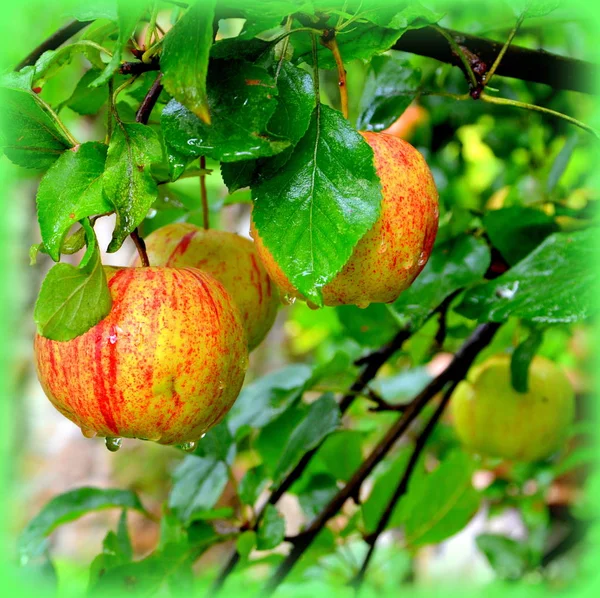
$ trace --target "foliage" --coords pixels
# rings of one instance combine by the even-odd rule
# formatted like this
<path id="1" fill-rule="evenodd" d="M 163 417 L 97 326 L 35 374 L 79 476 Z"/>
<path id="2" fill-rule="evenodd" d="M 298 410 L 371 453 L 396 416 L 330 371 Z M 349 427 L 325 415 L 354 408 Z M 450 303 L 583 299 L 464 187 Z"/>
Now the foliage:
<path id="1" fill-rule="evenodd" d="M 516 20 L 511 7 L 496 5 L 485 11 L 432 11 L 416 2 L 277 2 L 216 0 L 183 7 L 171 2 L 127 3 L 76 11 L 77 19 L 96 21 L 59 50 L 44 53 L 35 64 L 2 77 L 5 122 L 0 135 L 4 154 L 22 177 L 39 177 L 36 201 L 42 243 L 32 248 L 32 260 L 42 251 L 55 262 L 86 248 L 78 266 L 64 261 L 53 266 L 42 283 L 34 314 L 39 334 L 64 342 L 87 331 L 110 311 L 111 299 L 93 226 L 97 218 L 114 212 L 117 220 L 108 252 L 116 252 L 128 236 L 179 220 L 201 223 L 196 178 L 206 178 L 212 217 L 251 203 L 257 232 L 292 283 L 315 307 L 322 304 L 322 287 L 336 276 L 380 214 L 381 188 L 370 148 L 356 130 L 382 131 L 392 124 L 416 100 L 429 114 L 410 139 L 427 159 L 440 193 L 440 226 L 433 253 L 418 279 L 393 304 L 313 310 L 300 302 L 286 308 L 291 341 L 282 350 L 291 363 L 248 381 L 228 416 L 199 442 L 192 455 L 178 455 L 159 523 L 161 540 L 149 555 L 134 554 L 125 511 L 134 510 L 156 521 L 133 491 L 81 487 L 51 499 L 22 532 L 17 549 L 26 575 L 39 560 L 52 567 L 46 538 L 59 526 L 97 509 L 116 508 L 124 513 L 115 531 L 109 531 L 89 573 L 89 588 L 100 596 L 135 581 L 139 593 L 201 591 L 218 575 L 210 548 L 227 543 L 240 556 L 229 583 L 268 576 L 284 561 L 285 547 L 302 543 L 303 532 L 290 540 L 285 510 L 277 500 L 284 493 L 295 498 L 306 531 L 350 483 L 388 431 L 438 377 L 448 353 L 457 354 L 481 323 L 498 331 L 487 347 L 480 345 L 465 365 L 499 351 L 512 353 L 512 383 L 519 392 L 527 389 L 527 371 L 534 354 L 542 354 L 574 370 L 586 368 L 585 355 L 573 353 L 574 337 L 587 331 L 597 303 L 597 246 L 596 193 L 590 181 L 594 137 L 546 114 L 436 95 L 465 93 L 469 85 L 457 67 L 390 49 L 406 32 L 437 23 L 452 29 L 483 32 L 506 20 L 501 43 Z M 289 587 L 303 587 L 312 577 L 340 585 L 356 578 L 386 509 L 390 516 L 383 529 L 402 529 L 393 554 L 377 543 L 365 583 L 395 589 L 409 577 L 410 564 L 423 546 L 441 543 L 467 527 L 477 513 L 485 519 L 514 508 L 527 530 L 525 541 L 485 531 L 476 544 L 499 579 L 520 580 L 537 570 L 545 584 L 553 523 L 545 495 L 565 476 L 589 466 L 592 451 L 574 428 L 573 437 L 584 446 L 565 450 L 544 463 L 511 464 L 486 461 L 463 451 L 444 415 L 426 441 L 403 496 L 390 503 L 441 392 L 467 373 L 460 371 L 442 382 L 415 414 L 415 423 L 350 494 L 331 525 L 323 524 L 288 577 Z M 486 93 L 540 104 L 584 120 L 590 116 L 586 98 L 522 80 L 497 77 Z M 518 43 L 567 53 L 570 31 L 552 24 L 550 1 L 531 6 Z M 342 115 L 335 58 L 321 37 L 333 29 L 347 73 L 350 119 Z M 89 120 L 94 140 L 79 141 L 73 136 L 83 116 Z M 199 573 L 192 565 L 206 552 L 209 565 Z M 165 86 L 141 115 L 154 85 Z M 491 481 L 485 488 L 472 483 L 483 471 Z"/>

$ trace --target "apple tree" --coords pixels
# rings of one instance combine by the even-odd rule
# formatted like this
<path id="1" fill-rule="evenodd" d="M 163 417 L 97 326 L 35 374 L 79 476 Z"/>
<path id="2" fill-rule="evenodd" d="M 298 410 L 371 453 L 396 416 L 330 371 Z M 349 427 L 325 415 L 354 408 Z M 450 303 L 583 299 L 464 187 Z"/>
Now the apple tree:
<path id="1" fill-rule="evenodd" d="M 158 508 L 134 489 L 80 486 L 53 497 L 22 528 L 12 548 L 20 576 L 63 591 L 75 582 L 68 570 L 54 566 L 53 531 L 89 512 L 113 508 L 122 515 L 86 567 L 85 585 L 93 596 L 122 591 L 139 595 L 299 593 L 317 590 L 392 592 L 422 584 L 428 548 L 467 538 L 489 580 L 552 587 L 593 571 L 584 548 L 592 517 L 588 488 L 598 480 L 593 465 L 590 337 L 597 296 L 597 192 L 592 183 L 599 134 L 592 125 L 597 66 L 590 60 L 594 33 L 584 10 L 543 1 L 472 4 L 377 0 L 354 1 L 224 0 L 116 2 L 66 4 L 63 26 L 2 75 L 2 159 L 14 185 L 28 183 L 40 234 L 29 255 L 37 272 L 47 270 L 31 315 L 37 328 L 36 365 L 43 389 L 58 409 L 81 428 L 95 451 L 124 446 L 158 441 L 177 463 L 159 483 L 167 497 Z M 143 554 L 136 552 L 132 512 L 147 518 L 155 530 L 156 544 Z M 205 429 L 169 417 L 189 400 L 202 412 Z M 158 378 L 151 372 L 193 362 L 200 373 Z M 124 258 L 117 273 L 102 262 L 135 247 L 136 270 Z M 508 512 L 520 522 L 520 535 L 492 524 Z M 209 271 L 210 282 L 186 270 L 191 287 L 182 288 L 177 267 Z M 100 243 L 98 229 L 113 217 L 108 244 Z M 165 267 L 175 272 L 171 287 L 157 285 Z M 221 303 L 217 310 L 208 290 L 214 274 Z M 127 326 L 137 326 L 135 338 L 124 341 Z M 127 341 L 127 359 L 113 353 Z M 140 473 L 153 463 L 135 464 Z"/>

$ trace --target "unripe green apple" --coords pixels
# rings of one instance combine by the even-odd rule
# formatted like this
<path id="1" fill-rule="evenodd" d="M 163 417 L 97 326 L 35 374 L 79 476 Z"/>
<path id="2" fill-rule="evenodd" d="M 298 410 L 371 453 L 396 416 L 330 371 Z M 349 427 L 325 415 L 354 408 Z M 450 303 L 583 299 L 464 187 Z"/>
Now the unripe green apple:
<path id="1" fill-rule="evenodd" d="M 467 379 L 458 385 L 451 398 L 451 410 L 457 434 L 464 445 L 475 452 L 490 456 L 519 461 L 535 461 L 548 457 L 561 446 L 574 416 L 574 393 L 568 378 L 554 362 L 537 355 L 530 364 L 528 379 L 528 393 L 519 393 L 511 386 L 510 355 L 497 355 L 487 360 L 480 366 L 473 369 Z"/>
<path id="2" fill-rule="evenodd" d="M 432 174 L 422 155 L 406 141 L 383 133 L 360 132 L 373 150 L 376 171 L 381 180 L 383 197 L 380 216 L 373 226 L 355 246 L 353 253 L 341 271 L 323 289 L 323 302 L 327 306 L 352 305 L 365 308 L 371 303 L 390 303 L 396 300 L 402 291 L 408 288 L 426 264 L 432 249 L 438 228 L 438 195 Z M 292 284 L 264 244 L 252 222 L 251 231 L 259 254 L 268 272 L 285 295 L 305 299 Z"/>
<path id="3" fill-rule="evenodd" d="M 81 428 L 84 435 L 112 438 L 126 437 L 148 439 L 163 444 L 193 443 L 225 416 L 237 397 L 243 382 L 248 362 L 245 334 L 237 308 L 223 286 L 210 275 L 193 268 L 115 268 L 105 267 L 113 303 L 109 315 L 85 333 L 69 341 L 59 342 L 37 335 L 34 344 L 38 377 L 47 396 L 58 410 Z"/>
<path id="4" fill-rule="evenodd" d="M 237 304 L 247 333 L 249 350 L 253 349 L 261 343 L 273 324 L 279 304 L 279 295 L 276 287 L 270 279 L 256 251 L 255 245 L 249 240 L 233 233 L 212 229 L 206 230 L 189 223 L 173 223 L 156 230 L 145 238 L 146 248 L 151 266 L 181 267 L 185 266 L 194 267 L 209 273 L 222 283 Z M 139 265 L 139 258 L 136 258 L 135 265 Z"/>

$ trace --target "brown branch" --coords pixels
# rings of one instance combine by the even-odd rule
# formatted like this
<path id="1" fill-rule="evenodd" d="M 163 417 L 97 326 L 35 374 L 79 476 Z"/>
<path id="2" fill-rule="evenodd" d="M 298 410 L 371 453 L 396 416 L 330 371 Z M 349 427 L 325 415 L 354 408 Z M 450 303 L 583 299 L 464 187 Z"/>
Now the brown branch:
<path id="1" fill-rule="evenodd" d="M 496 323 L 488 323 L 478 327 L 457 353 L 444 371 L 431 381 L 423 391 L 416 396 L 399 419 L 395 422 L 348 482 L 331 500 L 320 513 L 303 532 L 288 555 L 265 585 L 265 594 L 270 596 L 287 576 L 295 564 L 326 524 L 340 509 L 343 505 L 356 491 L 420 413 L 430 400 L 450 382 L 456 382 L 464 377 L 473 361 L 480 351 L 489 344 L 500 325 Z"/>
<path id="2" fill-rule="evenodd" d="M 340 95 L 341 111 L 344 117 L 347 119 L 349 114 L 348 97 L 346 70 L 344 66 L 339 47 L 335 35 L 335 29 L 326 29 L 320 39 L 320 43 L 325 47 L 331 51 L 338 71 L 338 85 L 340 89 Z"/>
<path id="3" fill-rule="evenodd" d="M 596 86 L 600 72 L 600 66 L 590 62 L 570 58 L 554 54 L 541 50 L 531 50 L 510 44 L 497 69 L 495 74 L 548 85 L 557 89 L 572 90 L 592 94 L 597 92 Z M 427 57 L 458 66 L 462 66 L 459 59 L 452 50 L 444 36 L 432 26 L 411 30 L 404 33 L 392 49 L 399 50 Z M 493 64 L 504 44 L 496 41 L 447 29 L 446 31 L 463 47 L 468 48 L 469 52 L 478 57 L 480 61 L 489 65 Z"/>
<path id="4" fill-rule="evenodd" d="M 44 52 L 56 49 L 77 33 L 92 23 L 94 21 L 81 21 L 73 20 L 58 30 L 44 41 L 27 55 L 15 68 L 16 72 L 27 66 L 34 65 Z"/>
<path id="5" fill-rule="evenodd" d="M 163 88 L 161 81 L 162 74 L 159 74 L 140 105 L 135 118 L 136 122 L 143 124 L 147 124 L 151 113 L 158 100 Z"/>
<path id="6" fill-rule="evenodd" d="M 160 70 L 159 60 L 154 56 L 151 61 L 147 63 L 134 61 L 128 62 L 123 62 L 119 68 L 119 73 L 126 75 L 137 75 L 141 74 L 145 72 L 154 71 Z"/>
<path id="7" fill-rule="evenodd" d="M 403 475 L 394 493 L 388 502 L 374 532 L 368 536 L 369 549 L 364 559 L 359 571 L 350 584 L 356 589 L 360 588 L 376 546 L 377 540 L 387 526 L 397 504 L 400 498 L 406 493 L 410 479 L 420 456 L 424 449 L 429 438 L 448 403 L 452 393 L 459 381 L 454 381 L 446 391 L 436 410 L 421 433 L 416 440 L 414 449 Z"/>

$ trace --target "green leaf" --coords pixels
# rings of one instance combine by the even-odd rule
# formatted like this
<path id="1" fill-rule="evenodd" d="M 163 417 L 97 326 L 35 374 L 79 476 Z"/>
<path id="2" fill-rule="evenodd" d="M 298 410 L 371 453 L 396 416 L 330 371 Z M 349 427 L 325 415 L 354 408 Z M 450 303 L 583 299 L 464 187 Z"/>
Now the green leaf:
<path id="1" fill-rule="evenodd" d="M 514 581 L 521 579 L 523 575 L 529 568 L 529 562 L 528 550 L 525 545 L 505 536 L 494 534 L 480 534 L 476 539 L 476 544 L 479 549 L 485 556 L 499 578 Z"/>
<path id="2" fill-rule="evenodd" d="M 510 367 L 511 371 L 511 382 L 513 387 L 517 392 L 524 393 L 528 392 L 528 374 L 530 365 L 543 340 L 543 330 L 537 329 L 533 329 L 527 339 L 521 342 L 512 354 Z"/>
<path id="3" fill-rule="evenodd" d="M 253 221 L 262 240 L 293 285 L 304 295 L 318 305 L 322 305 L 322 287 L 334 278 L 349 259 L 357 242 L 373 225 L 379 216 L 382 198 L 380 181 L 375 171 L 372 149 L 340 113 L 324 105 L 319 105 L 314 111 L 308 131 L 295 148 L 283 171 L 252 188 L 252 195 L 254 200 Z"/>
<path id="4" fill-rule="evenodd" d="M 302 490 L 298 495 L 299 502 L 307 518 L 310 520 L 317 516 L 339 490 L 335 478 L 327 474 L 320 473 L 312 476 Z"/>
<path id="5" fill-rule="evenodd" d="M 413 477 L 408 488 L 408 492 L 398 505 L 390 522 L 390 527 L 404 523 L 406 544 L 413 547 L 440 542 L 461 530 L 473 516 L 479 508 L 481 496 L 473 487 L 471 481 L 474 465 L 471 457 L 462 451 L 457 450 L 443 457 L 445 458 L 434 471 L 426 475 Z"/>
<path id="6" fill-rule="evenodd" d="M 77 146 L 62 154 L 56 162 L 46 172 L 40 183 L 36 197 L 38 216 L 43 243 L 48 253 L 55 261 L 59 261 L 61 245 L 67 232 L 74 223 L 86 217 L 112 212 L 112 207 L 103 194 L 102 185 L 107 149 L 106 145 L 96 142 L 89 142 Z"/>
<path id="7" fill-rule="evenodd" d="M 348 336 L 363 346 L 378 347 L 390 341 L 400 328 L 398 320 L 388 304 L 372 303 L 365 309 L 350 305 L 340 306 L 335 308 L 339 320 Z"/>
<path id="8" fill-rule="evenodd" d="M 130 38 L 134 33 L 136 26 L 146 7 L 143 2 L 127 0 L 117 0 L 117 12 L 118 38 L 113 50 L 113 56 L 108 64 L 102 72 L 91 84 L 92 87 L 98 87 L 107 83 L 119 67 L 122 59 L 123 52 Z"/>
<path id="9" fill-rule="evenodd" d="M 514 265 L 537 247 L 547 237 L 551 234 L 558 231 L 559 227 L 555 220 L 540 210 L 518 206 L 514 206 L 503 209 L 488 211 L 483 218 L 483 224 L 492 243 L 500 252 L 509 264 Z"/>
<path id="10" fill-rule="evenodd" d="M 261 464 L 253 468 L 249 469 L 239 483 L 238 492 L 240 498 L 243 503 L 249 505 L 254 505 L 258 497 L 267 484 L 268 480 L 265 467 Z"/>
<path id="11" fill-rule="evenodd" d="M 39 334 L 55 341 L 68 341 L 84 333 L 101 320 L 110 312 L 112 301 L 105 273 L 100 260 L 100 254 L 92 226 L 84 220 L 82 224 L 86 230 L 88 249 L 79 267 L 61 263 L 54 266 L 48 273 L 42 284 L 33 315 Z"/>
<path id="12" fill-rule="evenodd" d="M 227 424 L 233 435 L 239 439 L 246 427 L 262 428 L 281 414 L 293 403 L 300 398 L 305 383 L 310 379 L 312 371 L 309 366 L 301 364 L 294 364 L 264 376 L 244 387 L 230 411 L 226 419 Z"/>
<path id="13" fill-rule="evenodd" d="M 108 100 L 108 85 L 104 85 L 96 87 L 90 87 L 91 83 L 98 78 L 100 71 L 95 69 L 89 69 L 82 77 L 77 84 L 72 94 L 64 103 L 67 107 L 81 115 L 93 115 L 97 113 Z"/>
<path id="14" fill-rule="evenodd" d="M 246 530 L 239 535 L 236 541 L 236 549 L 238 553 L 242 558 L 246 558 L 254 548 L 256 546 L 257 538 L 257 533 L 251 530 Z"/>
<path id="15" fill-rule="evenodd" d="M 464 316 L 483 322 L 487 321 L 502 322 L 512 315 L 523 319 L 541 323 L 572 322 L 584 319 L 592 313 L 597 303 L 598 276 L 596 267 L 598 228 L 569 233 L 553 233 L 533 252 L 504 274 L 489 283 L 478 286 L 468 292 L 456 310 Z"/>
<path id="16" fill-rule="evenodd" d="M 360 112 L 356 126 L 360 130 L 373 131 L 382 131 L 396 121 L 417 95 L 421 79 L 421 71 L 413 67 L 409 61 L 396 55 L 386 55 L 382 56 L 374 56 L 371 60 L 360 104 Z"/>
<path id="17" fill-rule="evenodd" d="M 277 107 L 268 123 L 267 128 L 270 133 L 290 140 L 292 144 L 296 144 L 305 134 L 309 125 L 315 103 L 314 89 L 312 79 L 308 73 L 284 60 L 277 78 L 278 98 Z M 245 160 L 233 163 L 222 163 L 221 171 L 230 194 L 243 187 L 250 186 L 257 180 L 261 178 L 269 178 L 278 172 L 291 156 L 292 148 L 289 147 L 282 152 L 273 157 L 254 160 Z M 275 66 L 272 70 L 276 72 Z"/>
<path id="18" fill-rule="evenodd" d="M 89 512 L 112 508 L 133 509 L 145 513 L 144 509 L 136 494 L 130 491 L 113 489 L 104 489 L 89 487 L 83 487 L 59 495 L 50 500 L 25 528 L 19 537 L 17 546 L 20 555 L 26 557 L 35 552 L 39 545 L 54 529 L 63 524 L 75 520 Z"/>
<path id="19" fill-rule="evenodd" d="M 80 228 L 74 232 L 74 233 L 63 240 L 60 249 L 61 254 L 71 255 L 81 250 L 85 245 L 85 228 Z M 30 265 L 35 265 L 37 262 L 37 255 L 39 252 L 48 253 L 43 243 L 35 244 L 30 247 Z"/>
<path id="20" fill-rule="evenodd" d="M 315 456 L 315 460 L 321 461 L 326 467 L 328 473 L 336 479 L 346 481 L 350 479 L 363 461 L 362 448 L 363 433 L 355 430 L 340 430 L 327 437 Z"/>
<path id="21" fill-rule="evenodd" d="M 104 192 L 112 205 L 117 216 L 115 230 L 107 252 L 114 252 L 118 250 L 127 236 L 142 222 L 157 196 L 157 185 L 150 171 L 151 164 L 162 161 L 162 151 L 157 134 L 149 127 L 138 123 L 130 124 L 117 121 L 109 146 L 103 183 Z"/>
<path id="22" fill-rule="evenodd" d="M 323 439 L 339 427 L 341 418 L 339 407 L 332 394 L 328 392 L 311 404 L 306 416 L 293 432 L 287 443 L 282 449 L 281 456 L 273 475 L 273 485 L 278 485 L 289 471 L 294 467 L 305 453 L 319 445 Z"/>
<path id="23" fill-rule="evenodd" d="M 201 457 L 210 458 L 227 463 L 231 464 L 235 458 L 236 450 L 235 442 L 226 422 L 221 422 L 216 426 L 212 427 L 202 438 L 199 442 L 194 454 Z"/>
<path id="24" fill-rule="evenodd" d="M 113 0 L 97 0 L 92 4 L 86 0 L 78 0 L 66 6 L 66 15 L 80 21 L 88 21 L 100 19 L 105 19 L 117 21 L 117 3 Z"/>
<path id="25" fill-rule="evenodd" d="M 174 482 L 168 501 L 169 506 L 179 519 L 187 525 L 194 520 L 195 514 L 210 510 L 214 506 L 224 490 L 228 480 L 227 467 L 224 463 L 211 458 L 204 458 L 188 455 L 174 473 Z"/>
<path id="26" fill-rule="evenodd" d="M 209 69 L 207 85 L 211 124 L 207 125 L 177 100 L 170 101 L 162 112 L 161 122 L 165 143 L 184 156 L 193 157 L 206 156 L 222 162 L 229 162 L 274 155 L 289 145 L 289 141 L 272 139 L 268 134 L 267 125 L 277 106 L 277 89 L 273 77 L 263 68 L 238 60 L 227 61 L 213 60 Z"/>
<path id="27" fill-rule="evenodd" d="M 35 93 L 16 89 L 2 89 L 3 107 L 3 125 L 0 132 L 4 153 L 14 163 L 25 168 L 46 169 L 59 158 L 62 153 L 72 145 L 57 125 L 55 120 L 48 112 Z"/>
<path id="28" fill-rule="evenodd" d="M 402 320 L 409 322 L 413 330 L 420 328 L 431 312 L 447 297 L 455 291 L 480 280 L 483 276 L 490 264 L 490 253 L 489 249 L 484 241 L 467 235 L 462 235 L 448 241 L 435 246 L 427 264 L 410 288 L 403 292 L 393 305 L 394 310 Z"/>
<path id="29" fill-rule="evenodd" d="M 562 148 L 556 157 L 553 163 L 547 179 L 546 188 L 547 192 L 550 193 L 554 190 L 557 184 L 567 167 L 574 150 L 580 139 L 577 134 L 573 134 L 568 138 L 567 138 Z"/>
<path id="30" fill-rule="evenodd" d="M 283 517 L 273 505 L 268 504 L 258 526 L 257 535 L 257 548 L 260 550 L 268 550 L 276 547 L 284 540 L 285 534 L 285 521 Z"/>
<path id="31" fill-rule="evenodd" d="M 206 123 L 210 123 L 206 85 L 209 56 L 213 38 L 213 24 L 215 4 L 215 0 L 201 0 L 194 3 L 167 34 L 164 39 L 160 63 L 163 74 L 162 82 L 165 88 L 172 96 Z"/>
<path id="32" fill-rule="evenodd" d="M 364 525 L 366 533 L 372 533 L 376 528 L 393 494 L 405 471 L 411 452 L 411 447 L 405 447 L 389 462 L 385 463 L 386 468 L 378 473 L 368 497 L 361 506 Z"/>

